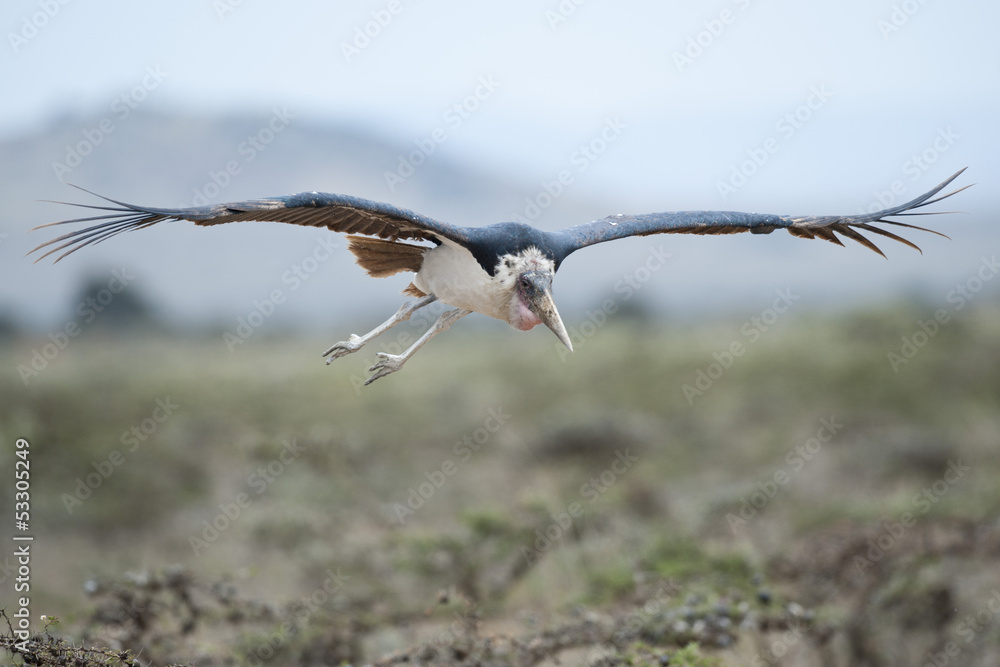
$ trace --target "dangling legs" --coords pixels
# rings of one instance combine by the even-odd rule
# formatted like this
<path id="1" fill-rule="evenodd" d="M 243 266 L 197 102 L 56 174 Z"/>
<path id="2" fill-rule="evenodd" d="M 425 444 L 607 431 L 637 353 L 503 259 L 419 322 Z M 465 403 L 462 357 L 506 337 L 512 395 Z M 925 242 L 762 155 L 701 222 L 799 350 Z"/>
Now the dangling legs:
<path id="1" fill-rule="evenodd" d="M 373 330 L 362 336 L 351 334 L 348 340 L 339 342 L 324 352 L 322 356 L 328 357 L 327 364 L 338 358 L 357 351 L 370 341 L 403 321 L 408 320 L 415 311 L 435 301 L 437 297 L 433 295 L 425 295 L 416 301 L 403 304 L 393 316 Z"/>
<path id="2" fill-rule="evenodd" d="M 365 386 L 379 378 L 399 370 L 412 355 L 434 336 L 446 330 L 457 320 L 473 311 L 463 309 L 457 309 L 444 312 L 431 328 L 426 332 L 409 348 L 400 355 L 394 355 L 382 352 L 376 353 L 381 359 L 368 370 L 376 372 L 365 382 Z"/>

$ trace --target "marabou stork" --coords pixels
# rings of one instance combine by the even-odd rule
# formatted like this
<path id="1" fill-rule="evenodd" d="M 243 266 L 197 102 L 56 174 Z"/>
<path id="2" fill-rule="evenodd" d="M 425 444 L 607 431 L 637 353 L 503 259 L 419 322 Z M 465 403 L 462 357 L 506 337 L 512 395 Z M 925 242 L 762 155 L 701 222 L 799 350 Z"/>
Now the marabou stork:
<path id="1" fill-rule="evenodd" d="M 400 369 L 422 345 L 465 315 L 476 312 L 505 321 L 523 332 L 543 323 L 572 351 L 572 345 L 552 297 L 552 280 L 561 263 L 573 252 L 594 244 L 630 237 L 664 233 L 727 234 L 746 232 L 765 235 L 782 228 L 798 238 L 819 238 L 842 246 L 838 234 L 852 239 L 882 256 L 880 249 L 860 232 L 875 233 L 919 250 L 915 244 L 875 224 L 891 225 L 945 235 L 888 218 L 939 213 L 914 211 L 956 194 L 965 188 L 935 197 L 962 173 L 963 169 L 912 201 L 867 215 L 797 216 L 721 211 L 690 211 L 611 216 L 556 232 L 546 232 L 523 223 L 507 222 L 481 227 L 458 227 L 404 209 L 351 196 L 315 192 L 188 208 L 154 208 L 133 205 L 102 197 L 109 205 L 74 205 L 106 212 L 97 215 L 52 223 L 38 227 L 100 221 L 42 244 L 28 254 L 55 245 L 35 261 L 65 250 L 55 261 L 84 247 L 119 234 L 165 221 L 186 220 L 204 226 L 243 221 L 269 221 L 316 227 L 349 234 L 349 247 L 359 264 L 372 277 L 387 277 L 406 270 L 416 274 L 404 293 L 417 299 L 401 306 L 393 316 L 367 334 L 336 343 L 323 353 L 328 362 L 355 351 L 435 300 L 455 307 L 443 313 L 426 333 L 399 356 L 380 352 L 366 384 Z M 413 240 L 428 242 L 425 246 L 403 242 Z"/>

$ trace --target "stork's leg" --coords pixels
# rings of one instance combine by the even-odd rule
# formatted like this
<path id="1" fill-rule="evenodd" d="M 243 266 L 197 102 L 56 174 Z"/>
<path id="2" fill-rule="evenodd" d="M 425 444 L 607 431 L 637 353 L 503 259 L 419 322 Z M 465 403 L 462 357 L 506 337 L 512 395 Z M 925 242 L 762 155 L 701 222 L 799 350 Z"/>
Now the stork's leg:
<path id="1" fill-rule="evenodd" d="M 399 370 L 409 358 L 427 342 L 436 335 L 446 330 L 457 320 L 473 311 L 463 309 L 455 309 L 443 313 L 431 328 L 426 332 L 405 351 L 399 355 L 394 355 L 382 352 L 376 354 L 382 359 L 368 369 L 375 372 L 365 383 L 366 386 L 379 378 Z"/>
<path id="2" fill-rule="evenodd" d="M 408 320 L 415 311 L 435 301 L 437 297 L 433 295 L 426 295 L 416 301 L 403 304 L 393 316 L 377 327 L 363 336 L 351 334 L 348 340 L 339 342 L 324 352 L 322 356 L 328 357 L 327 364 L 338 358 L 357 351 L 370 341 L 403 321 Z"/>

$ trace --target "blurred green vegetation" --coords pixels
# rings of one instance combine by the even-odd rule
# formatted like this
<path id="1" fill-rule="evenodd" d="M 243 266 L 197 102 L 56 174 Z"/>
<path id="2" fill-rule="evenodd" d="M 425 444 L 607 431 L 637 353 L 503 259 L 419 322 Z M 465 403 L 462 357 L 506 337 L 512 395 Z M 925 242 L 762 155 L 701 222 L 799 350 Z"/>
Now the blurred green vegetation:
<path id="1" fill-rule="evenodd" d="M 94 613 L 83 582 L 179 564 L 199 577 L 232 581 L 245 595 L 280 606 L 310 595 L 332 570 L 348 580 L 318 616 L 367 660 L 439 641 L 469 641 L 469 656 L 485 633 L 529 636 L 589 612 L 621 620 L 653 598 L 657 581 L 672 586 L 662 609 L 642 617 L 644 630 L 594 664 L 656 664 L 668 646 L 676 664 L 745 664 L 762 655 L 773 664 L 853 664 L 860 659 L 913 664 L 957 635 L 962 616 L 980 609 L 1000 582 L 1000 456 L 1000 303 L 983 297 L 938 327 L 904 364 L 890 361 L 933 315 L 934 307 L 919 303 L 843 313 L 789 315 L 751 342 L 738 320 L 667 326 L 607 324 L 566 356 L 548 332 L 485 334 L 456 327 L 423 349 L 402 371 L 359 390 L 379 343 L 326 367 L 319 354 L 331 341 L 254 337 L 230 353 L 220 337 L 185 338 L 100 332 L 75 339 L 26 384 L 17 372 L 49 339 L 7 338 L 0 381 L 0 424 L 4 443 L 22 437 L 31 441 L 36 613 L 54 613 L 77 636 Z M 287 663 L 300 643 L 332 639 L 312 625 L 268 660 Z M 778 656 L 764 653 L 808 615 L 812 630 Z M 216 655 L 234 654 L 260 640 L 250 632 L 215 640 Z M 964 655 L 998 646 L 996 625 L 977 634 Z M 157 660 L 195 660 L 182 643 L 162 647 Z M 2 448 L 0 468 L 12 469 L 12 447 Z M 733 341 L 744 343 L 744 354 L 726 359 Z M 9 499 L 13 482 L 5 475 L 0 490 Z M 446 634 L 459 618 L 465 633 Z"/>

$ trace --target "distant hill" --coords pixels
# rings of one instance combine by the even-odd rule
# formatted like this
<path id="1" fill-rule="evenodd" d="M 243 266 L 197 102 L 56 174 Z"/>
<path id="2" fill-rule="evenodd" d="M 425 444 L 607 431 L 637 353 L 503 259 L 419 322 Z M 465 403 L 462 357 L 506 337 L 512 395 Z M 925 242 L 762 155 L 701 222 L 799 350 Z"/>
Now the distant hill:
<path id="1" fill-rule="evenodd" d="M 32 266 L 20 257 L 38 243 L 53 237 L 58 229 L 22 234 L 33 226 L 77 215 L 80 211 L 38 202 L 44 199 L 102 203 L 63 184 L 72 183 L 104 195 L 153 205 L 182 206 L 312 190 L 347 193 L 404 206 L 449 221 L 478 225 L 507 219 L 525 210 L 525 197 L 535 197 L 541 190 L 482 168 L 450 162 L 444 145 L 395 144 L 368 128 L 317 124 L 290 116 L 281 109 L 255 116 L 208 118 L 149 113 L 140 109 L 121 119 L 116 115 L 58 119 L 42 132 L 0 143 L 0 195 L 5 203 L 0 249 L 7 258 L 5 270 L 19 266 L 31 275 L 30 281 L 0 285 L 0 302 L 27 323 L 59 321 L 83 280 L 125 262 L 141 275 L 135 286 L 161 305 L 167 315 L 194 324 L 220 324 L 245 311 L 254 297 L 285 286 L 280 277 L 316 247 L 317 232 L 283 225 L 250 225 L 206 232 L 185 224 L 118 238 L 98 249 L 82 252 L 54 267 L 44 262 Z M 344 312 L 364 307 L 376 293 L 394 292 L 404 286 L 367 280 L 353 264 L 340 237 L 337 263 L 322 267 L 324 286 L 305 284 L 300 291 L 326 295 L 331 309 L 321 317 L 330 320 L 334 304 Z M 559 216 L 567 225 L 601 215 L 606 208 L 587 201 L 579 191 L 553 201 L 538 222 L 541 226 Z M 299 319 L 315 310 L 304 298 L 277 315 L 282 320 Z M 343 280 L 351 292 L 329 299 L 331 283 Z M 391 307 L 379 296 L 378 314 Z"/>
<path id="2" fill-rule="evenodd" d="M 317 230 L 270 224 L 245 224 L 207 230 L 184 224 L 149 229 L 76 254 L 60 264 L 32 263 L 23 256 L 57 230 L 24 233 L 33 226 L 77 215 L 81 211 L 41 202 L 50 199 L 100 203 L 64 183 L 73 183 L 112 197 L 151 205 L 180 206 L 313 190 L 348 193 L 391 203 L 459 224 L 480 225 L 520 218 L 551 230 L 618 212 L 685 209 L 695 204 L 720 207 L 670 186 L 683 164 L 682 156 L 662 164 L 664 187 L 638 201 L 609 189 L 599 191 L 583 175 L 562 189 L 494 168 L 488 155 L 470 165 L 456 148 L 458 136 L 437 143 L 430 134 L 401 142 L 373 124 L 325 124 L 278 108 L 239 116 L 197 117 L 139 110 L 54 119 L 41 131 L 0 140 L 0 197 L 4 203 L 0 234 L 0 317 L 43 333 L 73 317 L 82 283 L 126 266 L 137 278 L 131 286 L 172 328 L 227 328 L 278 288 L 288 297 L 267 326 L 329 332 L 333 339 L 380 321 L 399 304 L 405 277 L 370 281 L 353 263 L 343 239 Z M 978 268 L 987 231 L 983 214 L 932 219 L 955 240 L 915 234 L 926 255 L 886 242 L 888 262 L 853 244 L 843 249 L 778 233 L 765 237 L 646 237 L 591 249 L 570 258 L 562 268 L 554 289 L 568 326 L 592 320 L 609 298 L 619 307 L 640 308 L 654 317 L 693 317 L 729 309 L 757 315 L 773 303 L 777 291 L 790 289 L 800 297 L 795 309 L 917 296 L 939 306 L 956 281 L 968 278 Z M 871 194 L 863 190 L 849 199 L 838 184 L 813 211 L 787 211 L 777 202 L 774 213 L 849 213 Z M 292 283 L 287 274 L 324 245 L 336 247 L 330 261 L 317 264 L 314 279 Z M 976 187 L 955 200 L 953 207 L 976 214 L 975 204 L 990 193 Z M 459 327 L 502 325 L 473 317 Z M 849 202 L 828 211 L 828 200 Z M 564 166 L 575 168 L 569 154 Z"/>

